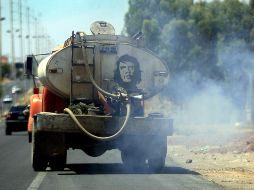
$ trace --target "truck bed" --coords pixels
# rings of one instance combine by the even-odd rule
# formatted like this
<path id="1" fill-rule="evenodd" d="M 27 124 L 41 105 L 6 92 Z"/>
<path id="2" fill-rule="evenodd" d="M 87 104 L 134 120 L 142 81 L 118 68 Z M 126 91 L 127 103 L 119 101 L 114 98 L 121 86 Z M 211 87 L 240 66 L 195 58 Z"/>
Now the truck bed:
<path id="1" fill-rule="evenodd" d="M 159 117 L 153 116 L 148 116 L 146 117 L 131 117 L 128 122 L 127 125 L 123 131 L 123 134 L 136 134 L 136 135 L 140 134 L 151 135 L 155 134 L 162 133 L 169 136 L 172 135 L 173 129 L 173 120 L 170 118 Z M 67 133 L 78 132 L 83 133 L 73 121 L 68 114 L 60 114 L 48 112 L 41 112 L 35 116 L 34 125 L 34 130 L 37 131 L 62 132 Z M 111 135 L 118 131 L 124 121 L 125 117 L 120 117 L 101 115 L 76 115 L 77 118 L 82 125 L 90 132 L 94 134 L 101 135 Z"/>

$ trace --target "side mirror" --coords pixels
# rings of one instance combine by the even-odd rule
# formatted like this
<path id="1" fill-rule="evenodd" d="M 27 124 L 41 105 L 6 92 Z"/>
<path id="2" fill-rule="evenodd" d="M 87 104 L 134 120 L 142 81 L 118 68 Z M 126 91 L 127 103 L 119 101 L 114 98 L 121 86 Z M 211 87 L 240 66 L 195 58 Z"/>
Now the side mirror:
<path id="1" fill-rule="evenodd" d="M 34 95 L 35 94 L 39 94 L 39 88 L 34 87 L 33 90 Z"/>
<path id="2" fill-rule="evenodd" d="M 33 65 L 34 57 L 32 56 L 27 56 L 26 62 L 25 65 L 25 74 L 28 75 L 33 75 Z"/>
<path id="3" fill-rule="evenodd" d="M 28 105 L 25 109 L 24 111 L 23 109 L 23 114 L 27 116 L 29 116 L 30 109 L 30 105 Z"/>

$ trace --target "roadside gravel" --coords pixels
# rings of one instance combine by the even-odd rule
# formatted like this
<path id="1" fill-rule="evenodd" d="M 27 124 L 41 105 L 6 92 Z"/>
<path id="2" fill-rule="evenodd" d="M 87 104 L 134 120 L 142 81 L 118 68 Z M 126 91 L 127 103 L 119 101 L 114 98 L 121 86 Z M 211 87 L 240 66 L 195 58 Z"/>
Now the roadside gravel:
<path id="1" fill-rule="evenodd" d="M 197 172 L 209 180 L 221 185 L 226 189 L 242 189 L 254 189 L 254 129 L 247 129 L 235 128 L 227 132 L 200 133 L 185 135 L 175 135 L 168 138 L 168 154 L 175 162 L 184 167 Z"/>

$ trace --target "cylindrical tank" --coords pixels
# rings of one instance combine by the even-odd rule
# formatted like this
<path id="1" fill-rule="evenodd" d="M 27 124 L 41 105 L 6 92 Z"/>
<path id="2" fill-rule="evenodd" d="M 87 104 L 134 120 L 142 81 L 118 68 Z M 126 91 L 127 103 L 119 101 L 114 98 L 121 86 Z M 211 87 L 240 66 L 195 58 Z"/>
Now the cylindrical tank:
<path id="1" fill-rule="evenodd" d="M 38 68 L 38 75 L 39 79 L 43 85 L 49 89 L 52 92 L 64 98 L 68 98 L 69 97 L 70 87 L 70 81 L 71 73 L 70 75 L 71 63 L 71 48 L 70 46 L 66 48 L 64 48 L 52 54 L 41 61 Z"/>
<path id="2" fill-rule="evenodd" d="M 96 90 L 91 83 L 84 64 L 87 61 L 96 83 L 105 90 L 110 90 L 110 86 L 114 81 L 114 76 L 117 62 L 122 56 L 127 55 L 135 58 L 138 62 L 141 72 L 141 80 L 137 86 L 148 94 L 152 94 L 163 88 L 169 79 L 169 74 L 166 66 L 162 60 L 157 57 L 150 51 L 146 49 L 138 47 L 133 39 L 121 36 L 113 35 L 85 35 L 76 42 L 72 49 L 71 45 L 64 48 L 54 53 L 42 61 L 39 66 L 38 71 L 39 78 L 43 85 L 47 87 L 52 92 L 66 99 L 71 95 L 75 98 L 81 98 L 92 99 L 97 95 Z M 87 53 L 83 56 L 81 46 L 82 39 L 85 43 L 84 44 Z"/>

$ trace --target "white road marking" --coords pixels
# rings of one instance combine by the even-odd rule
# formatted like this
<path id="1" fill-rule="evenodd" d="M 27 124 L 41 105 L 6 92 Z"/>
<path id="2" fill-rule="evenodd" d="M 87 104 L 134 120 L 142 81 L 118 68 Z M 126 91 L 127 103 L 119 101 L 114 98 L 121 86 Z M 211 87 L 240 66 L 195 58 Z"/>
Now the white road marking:
<path id="1" fill-rule="evenodd" d="M 30 185 L 27 189 L 28 190 L 38 190 L 41 184 L 47 173 L 48 172 L 39 172 Z"/>

